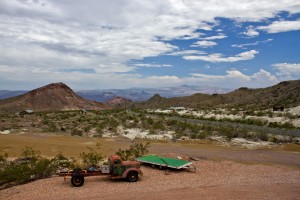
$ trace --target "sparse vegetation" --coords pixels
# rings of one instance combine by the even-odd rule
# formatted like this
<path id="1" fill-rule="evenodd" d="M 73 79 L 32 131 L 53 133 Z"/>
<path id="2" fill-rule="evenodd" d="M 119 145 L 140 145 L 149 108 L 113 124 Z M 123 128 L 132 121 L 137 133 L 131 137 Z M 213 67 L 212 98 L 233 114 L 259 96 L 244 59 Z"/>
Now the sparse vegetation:
<path id="1" fill-rule="evenodd" d="M 104 157 L 100 151 L 101 149 L 101 144 L 99 143 L 97 143 L 95 148 L 88 146 L 87 147 L 88 151 L 89 149 L 88 153 L 84 152 L 83 151 L 80 155 L 80 157 L 83 161 L 86 166 L 93 166 L 98 164 Z"/>
<path id="2" fill-rule="evenodd" d="M 203 115 L 193 115 L 191 110 L 184 113 L 180 113 L 174 110 L 169 113 L 160 113 L 148 112 L 144 110 L 133 110 L 129 114 L 121 110 L 93 111 L 89 111 L 83 114 L 79 111 L 51 112 L 38 112 L 33 115 L 20 118 L 13 116 L 1 116 L 3 123 L 1 123 L 1 130 L 5 130 L 11 128 L 12 126 L 26 128 L 31 130 L 31 132 L 40 132 L 42 129 L 44 132 L 66 134 L 74 136 L 80 136 L 101 137 L 107 133 L 114 135 L 125 134 L 126 129 L 139 129 L 144 131 L 148 131 L 149 135 L 162 134 L 171 131 L 174 139 L 188 138 L 193 139 L 204 139 L 216 135 L 225 137 L 229 140 L 236 137 L 242 137 L 248 139 L 257 139 L 283 142 L 280 140 L 269 138 L 269 134 L 275 134 L 272 129 L 263 130 L 255 127 L 264 127 L 277 128 L 285 130 L 294 130 L 296 127 L 291 123 L 291 119 L 295 118 L 294 115 L 270 112 L 269 110 L 264 110 L 256 112 L 252 109 L 242 108 L 208 110 L 212 108 L 207 108 L 198 112 Z M 275 122 L 269 122 L 262 117 L 271 115 L 275 117 L 281 116 L 287 120 L 283 123 Z M 237 117 L 231 118 L 226 116 L 232 115 L 234 111 Z M 227 114 L 222 117 L 219 117 L 222 113 Z M 17 127 L 16 131 L 22 129 Z M 207 116 L 204 116 L 205 112 Z M 293 138 L 291 141 L 294 142 Z M 197 110 L 192 111 L 197 112 Z"/>
<path id="3" fill-rule="evenodd" d="M 122 160 L 126 160 L 136 158 L 144 155 L 149 152 L 150 142 L 147 142 L 146 144 L 134 142 L 132 142 L 132 143 L 129 148 L 130 149 L 119 149 L 115 154 L 120 156 Z"/>
<path id="4" fill-rule="evenodd" d="M 55 174 L 57 168 L 61 166 L 68 167 L 72 166 L 72 163 L 65 157 L 60 153 L 59 155 L 52 159 L 45 158 L 40 155 L 40 151 L 34 149 L 30 147 L 25 147 L 21 153 L 21 157 L 13 161 L 7 161 L 8 155 L 0 156 L 1 161 L 0 170 L 0 187 L 3 188 L 18 184 L 24 183 L 34 179 L 45 178 Z"/>

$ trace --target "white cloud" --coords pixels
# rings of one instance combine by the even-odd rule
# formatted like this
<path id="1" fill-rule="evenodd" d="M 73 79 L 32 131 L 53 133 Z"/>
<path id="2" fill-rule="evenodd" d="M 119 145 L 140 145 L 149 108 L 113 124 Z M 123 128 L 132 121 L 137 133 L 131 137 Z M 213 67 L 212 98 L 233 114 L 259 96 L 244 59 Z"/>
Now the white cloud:
<path id="1" fill-rule="evenodd" d="M 300 30 L 300 20 L 295 20 L 297 21 L 275 21 L 270 24 L 271 25 L 265 26 L 260 26 L 256 28 L 259 30 L 263 30 L 269 33 L 277 33 L 282 32 L 293 31 Z"/>
<path id="2" fill-rule="evenodd" d="M 286 11 L 291 14 L 300 12 L 300 2 L 293 0 L 272 1 L 266 0 L 254 0 L 250 3 L 246 0 L 237 1 L 225 0 L 220 3 L 213 1 L 207 1 L 191 0 L 187 1 L 177 0 L 164 0 L 142 1 L 138 0 L 116 1 L 92 0 L 81 1 L 59 0 L 0 0 L 0 66 L 7 66 L 1 75 L 1 87 L 10 86 L 4 82 L 9 79 L 21 80 L 25 83 L 32 82 L 50 82 L 58 80 L 70 79 L 71 85 L 81 87 L 85 85 L 101 86 L 130 87 L 139 84 L 140 77 L 135 74 L 136 66 L 127 66 L 133 60 L 141 60 L 148 57 L 154 57 L 164 55 L 185 55 L 185 59 L 205 60 L 211 62 L 232 62 L 252 59 L 257 52 L 253 50 L 230 57 L 225 57 L 221 54 L 210 54 L 206 56 L 204 52 L 193 50 L 176 51 L 178 47 L 170 41 L 174 40 L 195 39 L 199 40 L 203 35 L 202 30 L 211 31 L 211 30 L 222 31 L 219 26 L 218 18 L 226 18 L 241 22 L 251 21 L 257 22 L 274 17 L 281 11 Z M 204 37 L 201 45 L 211 46 L 216 45 L 210 40 L 222 39 L 227 36 L 221 33 L 214 36 Z M 85 74 L 76 71 L 77 78 L 74 71 L 58 74 L 59 69 L 75 69 L 93 69 L 97 74 Z M 125 83 L 120 84 L 113 77 L 124 78 Z M 121 75 L 117 73 L 129 73 L 133 76 Z M 16 73 L 9 73 L 7 69 L 15 70 Z M 273 29 L 271 24 L 269 29 L 265 27 L 261 30 Z M 147 79 L 144 76 L 141 80 Z"/>
<path id="3" fill-rule="evenodd" d="M 222 87 L 230 87 L 234 86 L 235 88 L 240 87 L 245 87 L 245 86 L 249 87 L 260 88 L 269 86 L 278 83 L 279 81 L 275 76 L 268 72 L 262 69 L 259 70 L 259 71 L 251 75 L 246 75 L 241 72 L 237 70 L 228 70 L 225 75 L 213 75 L 194 73 L 191 78 L 186 78 L 187 80 L 186 81 L 192 84 L 206 84 L 219 86 L 222 85 Z"/>
<path id="4" fill-rule="evenodd" d="M 237 70 L 229 70 L 225 72 L 228 74 L 224 75 L 211 75 L 195 73 L 191 75 L 194 77 L 196 77 L 202 79 L 206 81 L 211 80 L 213 82 L 218 80 L 219 81 L 229 80 L 230 79 L 232 81 L 236 80 L 241 81 L 250 81 L 251 79 L 250 77 L 245 75 L 239 71 Z"/>
<path id="5" fill-rule="evenodd" d="M 260 53 L 259 52 L 255 50 L 251 50 L 249 51 L 243 52 L 234 56 L 226 57 L 225 57 L 221 54 L 218 53 L 206 55 L 200 56 L 188 55 L 190 56 L 183 56 L 184 59 L 189 60 L 200 60 L 210 62 L 235 62 L 245 60 L 250 60 L 254 58 L 256 54 Z"/>
<path id="6" fill-rule="evenodd" d="M 201 38 L 203 40 L 209 40 L 222 39 L 227 38 L 227 35 L 226 35 L 222 33 L 217 34 L 219 35 L 212 36 Z"/>
<path id="7" fill-rule="evenodd" d="M 54 16 L 58 17 L 62 17 L 63 15 L 63 11 L 58 7 L 53 4 L 53 2 L 46 0 L 2 0 L 0 3 L 0 13 L 12 14 L 13 15 L 17 13 L 24 13 L 22 14 L 30 17 L 34 17 L 38 15 L 41 15 L 45 17 Z"/>
<path id="8" fill-rule="evenodd" d="M 192 46 L 191 44 L 191 47 L 201 47 L 205 48 L 210 47 L 217 45 L 217 43 L 216 42 L 203 40 L 204 41 L 199 41 L 195 42 Z"/>
<path id="9" fill-rule="evenodd" d="M 256 81 L 263 82 L 261 81 L 274 82 L 274 84 L 277 80 L 276 76 L 272 75 L 271 73 L 264 70 L 265 69 L 260 69 L 258 72 L 254 73 L 251 77 L 251 79 Z"/>
<path id="10" fill-rule="evenodd" d="M 248 28 L 246 32 L 243 32 L 243 34 L 249 37 L 255 37 L 259 36 L 259 32 L 253 28 Z"/>
<path id="11" fill-rule="evenodd" d="M 172 67 L 172 65 L 166 64 L 154 64 L 144 63 L 140 63 L 138 64 L 134 64 L 134 66 L 141 67 L 151 68 L 152 67 L 156 68 L 167 67 Z"/>
<path id="12" fill-rule="evenodd" d="M 263 43 L 267 43 L 273 41 L 273 39 L 269 38 L 271 39 L 269 39 L 262 41 L 257 41 L 252 43 L 240 44 L 236 44 L 230 45 L 233 47 L 239 48 L 243 48 L 247 46 L 255 46 Z"/>
<path id="13" fill-rule="evenodd" d="M 179 56 L 186 55 L 201 54 L 206 54 L 205 52 L 197 50 L 185 50 L 181 51 L 176 51 L 168 54 L 166 55 Z"/>
<path id="14" fill-rule="evenodd" d="M 300 74 L 300 63 L 276 63 L 278 64 L 273 64 L 272 66 L 277 69 L 280 73 L 280 75 L 291 76 L 298 76 L 299 79 L 300 77 L 299 78 Z"/>

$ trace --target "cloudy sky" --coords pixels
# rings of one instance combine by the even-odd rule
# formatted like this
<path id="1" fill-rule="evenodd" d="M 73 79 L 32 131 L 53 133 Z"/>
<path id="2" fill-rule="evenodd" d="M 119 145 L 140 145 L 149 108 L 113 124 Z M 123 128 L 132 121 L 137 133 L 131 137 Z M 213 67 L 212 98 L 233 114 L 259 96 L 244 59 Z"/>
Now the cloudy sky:
<path id="1" fill-rule="evenodd" d="M 66 0 L 0 0 L 0 89 L 14 90 L 19 89 L 33 89 L 54 82 L 63 82 L 75 89 L 100 89 L 115 88 L 176 86 L 180 85 L 215 86 L 223 88 L 237 88 L 243 86 L 255 88 L 269 86 L 284 80 L 291 80 L 300 79 L 300 0 L 294 0 L 170 0 L 86 0 L 82 1 Z"/>

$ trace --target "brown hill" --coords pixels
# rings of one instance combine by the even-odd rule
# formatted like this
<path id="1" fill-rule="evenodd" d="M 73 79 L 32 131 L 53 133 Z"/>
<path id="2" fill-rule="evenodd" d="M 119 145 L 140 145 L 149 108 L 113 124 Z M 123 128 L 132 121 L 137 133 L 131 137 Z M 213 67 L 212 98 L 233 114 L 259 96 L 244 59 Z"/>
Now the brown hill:
<path id="1" fill-rule="evenodd" d="M 6 99 L 0 100 L 0 112 L 17 112 L 26 109 L 32 109 L 35 111 L 48 111 L 71 110 L 78 110 L 82 109 L 91 110 L 100 110 L 106 107 L 104 104 L 98 102 L 87 100 L 79 96 L 75 93 L 69 87 L 63 83 L 53 83 L 36 89 L 22 95 Z"/>
<path id="2" fill-rule="evenodd" d="M 294 81 L 285 81 L 273 86 L 265 88 L 254 89 L 250 89 L 245 87 L 240 88 L 234 91 L 224 94 L 214 94 L 210 95 L 206 94 L 200 94 L 200 93 L 189 96 L 184 97 L 166 98 L 161 97 L 157 94 L 152 97 L 148 100 L 144 102 L 136 103 L 133 106 L 136 108 L 166 108 L 174 106 L 182 106 L 192 108 L 217 107 L 231 107 L 254 108 L 269 108 L 278 105 L 286 107 L 292 107 L 300 105 L 300 80 L 296 80 Z"/>
<path id="3" fill-rule="evenodd" d="M 125 98 L 117 96 L 118 97 L 115 97 L 112 99 L 105 101 L 104 104 L 111 108 L 115 108 L 117 109 L 124 108 L 131 104 L 132 102 L 132 100 Z"/>

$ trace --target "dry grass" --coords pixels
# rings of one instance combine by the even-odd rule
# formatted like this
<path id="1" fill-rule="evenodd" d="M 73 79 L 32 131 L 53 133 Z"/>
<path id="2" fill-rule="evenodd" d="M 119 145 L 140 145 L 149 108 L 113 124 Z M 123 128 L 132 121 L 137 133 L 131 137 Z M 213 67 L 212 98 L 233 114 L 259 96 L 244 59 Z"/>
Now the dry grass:
<path id="1" fill-rule="evenodd" d="M 286 165 L 300 167 L 299 152 L 299 145 L 291 144 L 279 146 L 277 148 L 269 149 L 261 149 L 257 150 L 253 149 L 246 149 L 230 146 L 223 146 L 219 143 L 205 140 L 201 141 L 193 142 L 184 141 L 186 142 L 169 143 L 158 141 L 152 141 L 149 150 L 150 153 L 158 154 L 171 153 L 179 154 L 207 160 L 232 160 L 236 162 L 249 163 L 281 164 Z M 61 152 L 66 156 L 78 158 L 80 153 L 89 151 L 86 146 L 95 147 L 97 143 L 102 144 L 102 149 L 100 150 L 106 157 L 117 152 L 118 148 L 126 149 L 130 146 L 131 140 L 124 138 L 95 138 L 71 136 L 66 135 L 44 134 L 27 134 L 18 134 L 0 135 L 0 154 L 8 153 L 9 157 L 19 157 L 24 147 L 28 146 L 41 151 L 43 156 L 52 157 Z M 138 139 L 137 142 L 145 142 L 145 140 Z"/>
<path id="2" fill-rule="evenodd" d="M 87 146 L 93 147 L 98 143 L 102 144 L 101 151 L 102 149 L 103 154 L 107 156 L 116 152 L 120 148 L 125 149 L 130 145 L 131 141 L 125 138 L 97 138 L 81 137 L 65 135 L 46 134 L 30 133 L 24 134 L 18 134 L 0 135 L 0 154 L 8 153 L 10 157 L 18 157 L 25 146 L 28 146 L 41 151 L 42 155 L 51 157 L 56 155 L 60 152 L 67 156 L 72 157 L 78 157 L 80 153 L 87 150 Z M 157 141 L 150 141 L 154 149 L 159 148 L 171 147 L 172 148 L 177 147 L 181 147 L 193 149 L 229 149 L 229 147 L 223 147 L 209 141 L 204 140 L 201 142 L 186 142 L 170 143 L 163 141 L 155 140 Z M 144 142 L 148 140 L 139 139 L 138 142 Z"/>
<path id="3" fill-rule="evenodd" d="M 300 145 L 298 144 L 284 144 L 282 149 L 286 151 L 289 151 L 300 152 Z"/>
<path id="4" fill-rule="evenodd" d="M 61 152 L 65 155 L 71 157 L 78 157 L 80 153 L 87 150 L 86 146 L 90 146 L 94 147 L 98 143 L 102 144 L 102 150 L 103 154 L 107 156 L 115 152 L 120 148 L 126 148 L 130 142 L 122 144 L 122 142 L 117 142 L 118 145 L 116 145 L 116 141 L 112 139 L 96 138 L 91 138 L 71 136 L 67 136 L 46 134 L 25 134 L 19 135 L 12 134 L 8 135 L 0 135 L 0 154 L 8 153 L 10 157 L 15 157 L 19 156 L 23 148 L 27 146 L 37 149 L 45 156 L 54 156 Z"/>

